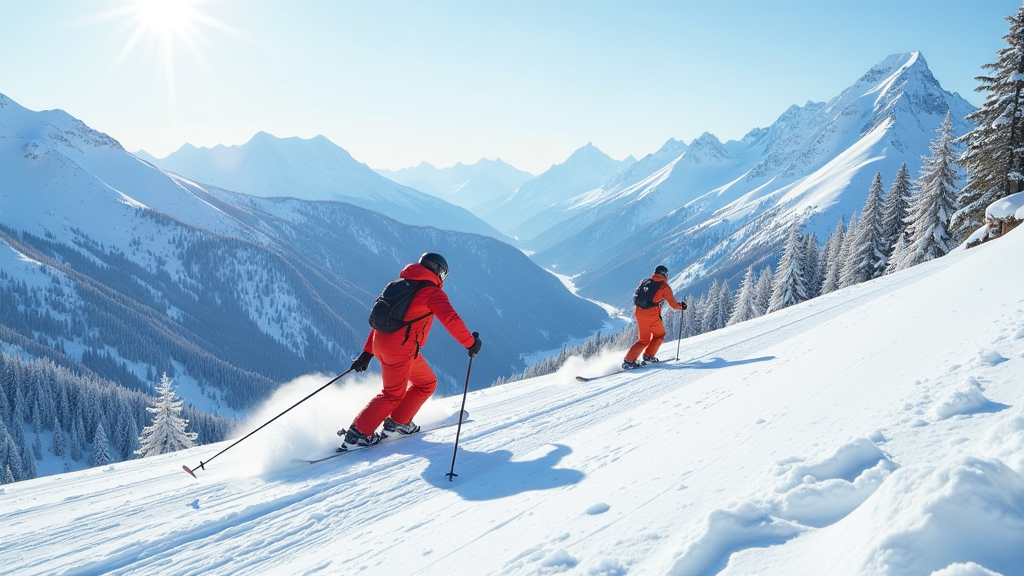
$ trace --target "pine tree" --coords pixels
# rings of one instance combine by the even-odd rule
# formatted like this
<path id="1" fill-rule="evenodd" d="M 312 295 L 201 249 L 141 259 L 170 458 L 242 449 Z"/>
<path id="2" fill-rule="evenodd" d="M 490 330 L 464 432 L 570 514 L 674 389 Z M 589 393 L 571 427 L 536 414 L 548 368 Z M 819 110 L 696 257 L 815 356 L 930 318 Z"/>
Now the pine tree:
<path id="1" fill-rule="evenodd" d="M 32 430 L 34 434 L 40 434 L 43 430 L 41 422 L 42 422 L 39 407 L 38 401 L 33 403 L 32 414 L 31 413 L 32 422 Z"/>
<path id="2" fill-rule="evenodd" d="M 759 308 L 762 312 L 762 314 L 766 312 L 770 303 L 773 281 L 774 276 L 770 266 L 765 266 L 758 277 L 756 293 L 756 301 Z"/>
<path id="3" fill-rule="evenodd" d="M 760 307 L 757 301 L 757 287 L 752 264 L 746 271 L 743 282 L 739 290 L 734 307 L 733 312 L 728 321 L 728 325 L 733 325 L 754 318 L 761 316 L 764 312 Z"/>
<path id="4" fill-rule="evenodd" d="M 911 185 L 905 161 L 898 171 L 896 177 L 884 202 L 883 209 L 883 218 L 882 235 L 883 243 L 887 248 L 886 254 L 887 258 L 886 268 L 887 272 L 892 268 L 887 260 L 893 256 L 895 248 L 900 236 L 904 234 L 906 229 L 906 219 L 908 215 L 910 198 L 912 193 Z"/>
<path id="5" fill-rule="evenodd" d="M 701 307 L 702 313 L 702 319 L 701 323 L 702 333 L 710 332 L 719 328 L 717 324 L 718 299 L 720 294 L 720 286 L 716 278 L 704 297 L 701 297 L 705 304 Z"/>
<path id="6" fill-rule="evenodd" d="M 21 450 L 22 479 L 29 479 L 37 477 L 37 472 L 31 450 L 27 444 L 23 444 Z"/>
<path id="7" fill-rule="evenodd" d="M 10 467 L 9 466 L 5 466 L 2 482 L 4 484 L 10 484 L 15 482 L 15 478 Z"/>
<path id="8" fill-rule="evenodd" d="M 992 71 L 992 75 L 975 77 L 980 84 L 975 90 L 987 93 L 986 100 L 979 109 L 966 117 L 976 127 L 957 141 L 968 145 L 961 162 L 968 172 L 967 183 L 956 202 L 958 209 L 952 216 L 951 225 L 958 239 L 963 239 L 983 223 L 985 209 L 995 201 L 1024 189 L 1024 5 L 1014 15 L 1006 18 L 1010 25 L 1009 33 L 1002 37 L 1008 45 L 997 51 L 997 62 L 983 65 L 983 69 Z"/>
<path id="9" fill-rule="evenodd" d="M 51 450 L 54 455 L 59 457 L 65 455 L 66 443 L 62 429 L 59 422 L 55 418 L 54 425 L 54 432 Z"/>
<path id="10" fill-rule="evenodd" d="M 69 451 L 71 459 L 75 461 L 80 461 L 83 455 L 82 444 L 82 439 L 79 434 L 77 426 L 72 425 L 70 429 L 71 430 L 69 446 Z"/>
<path id="11" fill-rule="evenodd" d="M 127 433 L 124 456 L 124 460 L 134 459 L 140 449 L 139 436 L 139 431 L 134 418 L 130 418 L 127 422 L 126 429 Z"/>
<path id="12" fill-rule="evenodd" d="M 804 244 L 802 248 L 803 274 L 805 279 L 806 294 L 808 299 L 816 296 L 819 294 L 822 278 L 820 256 L 817 235 L 812 232 L 804 236 Z"/>
<path id="13" fill-rule="evenodd" d="M 826 246 L 823 252 L 822 262 L 821 266 L 823 270 L 822 277 L 822 284 L 819 290 L 819 295 L 826 294 L 839 288 L 840 278 L 842 267 L 840 264 L 840 259 L 845 238 L 845 227 L 842 219 L 840 219 L 835 229 L 826 242 Z"/>
<path id="14" fill-rule="evenodd" d="M 41 440 L 38 434 L 37 434 L 33 443 L 32 448 L 33 455 L 36 460 L 42 461 L 43 457 Z"/>
<path id="15" fill-rule="evenodd" d="M 109 464 L 112 460 L 109 453 L 107 437 L 102 424 L 98 422 L 94 436 L 94 441 L 93 450 L 89 460 L 90 466 L 103 466 Z"/>
<path id="16" fill-rule="evenodd" d="M 794 225 L 791 230 L 785 246 L 783 254 L 775 274 L 771 300 L 769 304 L 768 312 L 773 312 L 801 302 L 807 299 L 805 283 L 801 259 L 802 242 L 798 227 Z"/>
<path id="17" fill-rule="evenodd" d="M 844 286 L 854 285 L 878 277 L 884 272 L 886 255 L 888 247 L 883 245 L 882 236 L 882 194 L 884 190 L 880 173 L 876 173 L 861 213 L 861 218 L 858 223 L 856 236 L 852 240 L 846 263 L 846 276 L 844 276 Z"/>
<path id="18" fill-rule="evenodd" d="M 159 396 L 153 407 L 147 407 L 146 410 L 154 415 L 153 424 L 144 428 L 139 439 L 140 447 L 135 453 L 143 457 L 147 457 L 185 449 L 193 446 L 198 434 L 184 431 L 189 421 L 180 416 L 183 401 L 178 399 L 171 388 L 171 382 L 165 372 L 157 389 Z"/>
<path id="19" fill-rule="evenodd" d="M 956 167 L 956 158 L 953 144 L 951 116 L 948 112 L 938 131 L 941 135 L 930 143 L 930 157 L 925 158 L 922 174 L 917 183 L 919 192 L 914 196 L 907 228 L 912 231 L 903 255 L 898 265 L 901 270 L 944 255 L 956 246 L 948 231 L 950 218 L 953 213 L 959 177 Z"/>
<path id="20" fill-rule="evenodd" d="M 851 286 L 855 284 L 858 270 L 854 267 L 850 266 L 852 254 L 856 243 L 858 224 L 858 220 L 856 216 L 852 216 L 846 231 L 841 251 L 839 253 L 839 288 Z"/>
<path id="21" fill-rule="evenodd" d="M 734 306 L 732 291 L 730 290 L 727 282 L 723 282 L 719 289 L 719 295 L 716 306 L 716 316 L 715 323 L 718 329 L 723 328 L 727 325 Z"/>

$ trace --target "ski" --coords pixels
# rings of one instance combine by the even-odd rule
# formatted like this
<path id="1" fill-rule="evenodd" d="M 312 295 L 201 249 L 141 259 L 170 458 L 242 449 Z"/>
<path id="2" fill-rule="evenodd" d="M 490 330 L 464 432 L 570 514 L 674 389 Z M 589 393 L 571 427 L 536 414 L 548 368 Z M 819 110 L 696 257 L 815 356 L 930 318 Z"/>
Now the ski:
<path id="1" fill-rule="evenodd" d="M 390 443 L 396 441 L 428 432 L 458 425 L 460 420 L 460 414 L 457 412 L 452 415 L 438 422 L 422 427 L 420 431 L 407 435 L 396 434 L 392 436 L 382 434 L 383 438 L 377 445 L 371 446 L 346 447 L 343 443 L 334 454 L 315 459 L 309 459 L 297 458 L 292 460 L 292 462 L 313 464 L 321 462 L 376 446 Z M 462 411 L 462 423 L 469 421 L 469 415 L 468 411 Z M 338 435 L 343 437 L 346 432 L 345 428 L 337 432 Z"/>
<path id="2" fill-rule="evenodd" d="M 621 369 L 611 373 L 599 376 L 587 377 L 576 375 L 576 380 L 580 382 L 589 382 L 605 378 L 611 376 L 627 372 L 631 372 L 653 367 L 668 361 L 661 361 L 663 362 L 645 364 L 637 368 L 627 370 Z"/>

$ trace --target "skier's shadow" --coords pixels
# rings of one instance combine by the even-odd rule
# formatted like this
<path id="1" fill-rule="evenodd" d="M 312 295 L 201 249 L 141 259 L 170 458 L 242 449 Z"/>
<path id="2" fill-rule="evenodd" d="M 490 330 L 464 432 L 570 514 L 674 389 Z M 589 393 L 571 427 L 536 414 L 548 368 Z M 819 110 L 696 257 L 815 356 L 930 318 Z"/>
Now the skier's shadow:
<path id="1" fill-rule="evenodd" d="M 489 452 L 475 452 L 459 447 L 455 467 L 456 477 L 450 480 L 447 475 L 451 469 L 451 457 L 432 457 L 423 475 L 424 480 L 437 488 L 454 492 L 464 499 L 471 501 L 493 500 L 526 492 L 557 488 L 579 483 L 586 475 L 578 470 L 554 467 L 572 451 L 567 445 L 555 445 L 545 456 L 530 461 L 512 461 L 512 451 L 500 450 Z"/>
<path id="2" fill-rule="evenodd" d="M 726 360 L 720 357 L 716 357 L 706 361 L 701 361 L 695 360 L 671 365 L 671 367 L 690 369 L 717 369 L 747 364 L 774 360 L 777 357 L 771 356 L 761 357 L 741 360 L 731 361 Z"/>

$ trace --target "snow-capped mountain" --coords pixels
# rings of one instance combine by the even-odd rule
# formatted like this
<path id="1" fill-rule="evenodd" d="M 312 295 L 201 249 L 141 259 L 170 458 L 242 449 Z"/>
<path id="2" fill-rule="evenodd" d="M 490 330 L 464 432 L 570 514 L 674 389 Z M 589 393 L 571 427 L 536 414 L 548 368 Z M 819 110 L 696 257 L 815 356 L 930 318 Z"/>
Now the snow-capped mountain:
<path id="1" fill-rule="evenodd" d="M 612 159 L 590 143 L 573 152 L 565 162 L 553 166 L 537 177 L 524 183 L 507 197 L 479 205 L 474 209 L 485 220 L 503 232 L 517 237 L 528 232 L 520 229 L 521 225 L 539 212 L 550 206 L 595 188 L 629 167 L 636 161 L 632 156 L 620 161 Z"/>
<path id="2" fill-rule="evenodd" d="M 404 223 L 487 235 L 500 239 L 506 238 L 468 211 L 436 197 L 396 183 L 380 175 L 322 135 L 310 139 L 292 138 L 278 138 L 261 131 L 243 145 L 200 148 L 187 144 L 164 159 L 150 160 L 155 166 L 198 182 L 259 197 L 290 197 L 307 200 L 328 200 L 341 201 L 386 214 Z"/>
<path id="3" fill-rule="evenodd" d="M 488 386 L 495 377 L 524 368 L 521 354 L 554 348 L 573 336 L 583 336 L 600 327 L 605 314 L 600 308 L 569 293 L 560 282 L 512 247 L 486 236 L 407 225 L 375 212 L 342 202 L 253 197 L 197 183 L 158 169 L 128 153 L 116 141 L 60 111 L 32 112 L 0 95 L 0 329 L 0 344 L 25 350 L 24 337 L 60 360 L 82 364 L 100 375 L 136 389 L 152 383 L 152 375 L 167 372 L 190 392 L 183 395 L 198 406 L 245 409 L 267 396 L 281 382 L 308 372 L 338 373 L 347 367 L 366 339 L 368 306 L 401 268 L 427 250 L 445 254 L 453 269 L 445 286 L 454 305 L 471 328 L 480 332 L 487 347 L 475 363 L 472 387 Z M 431 340 L 429 357 L 438 372 L 443 393 L 457 389 L 465 375 L 466 353 L 454 340 L 441 335 Z"/>
<path id="4" fill-rule="evenodd" d="M 491 160 L 485 158 L 474 164 L 466 165 L 460 163 L 448 168 L 437 168 L 425 162 L 415 167 L 394 171 L 383 169 L 375 170 L 380 174 L 398 183 L 435 196 L 472 211 L 481 204 L 497 199 L 507 197 L 526 181 L 535 178 L 533 174 L 518 169 L 499 159 Z"/>
<path id="5" fill-rule="evenodd" d="M 842 290 L 743 323 L 683 341 L 681 360 L 579 384 L 572 376 L 609 373 L 624 351 L 573 364 L 560 373 L 474 392 L 465 400 L 471 419 L 463 424 L 453 466 L 454 427 L 439 430 L 312 465 L 291 460 L 329 454 L 337 421 L 347 422 L 377 389 L 371 381 L 330 388 L 216 459 L 208 460 L 228 443 L 0 486 L 0 541 L 4 542 L 4 570 L 13 574 L 236 574 L 535 575 L 864 575 L 1019 576 L 1024 562 L 1024 318 L 1023 226 L 994 242 Z M 317 383 L 305 378 L 285 387 L 238 431 L 240 436 L 301 399 Z M 435 422 L 459 409 L 461 397 L 434 399 L 423 406 L 421 425 Z M 195 480 L 180 469 L 210 461 Z"/>
<path id="6" fill-rule="evenodd" d="M 974 108 L 960 96 L 943 90 L 918 52 L 887 57 L 832 101 L 791 107 L 770 127 L 751 131 L 741 140 L 722 143 L 705 133 L 677 156 L 658 154 L 664 163 L 659 169 L 656 162 L 631 178 L 614 180 L 599 189 L 554 206 L 541 214 L 549 228 L 527 243 L 537 262 L 565 274 L 582 274 L 575 281 L 582 294 L 607 301 L 625 303 L 636 282 L 658 263 L 666 263 L 674 274 L 673 285 L 700 290 L 705 279 L 713 277 L 735 279 L 749 264 L 775 263 L 789 227 L 796 221 L 823 240 L 839 218 L 859 212 L 876 171 L 890 184 L 903 161 L 915 175 L 946 110 L 952 110 L 957 135 L 970 129 L 963 119 Z"/>

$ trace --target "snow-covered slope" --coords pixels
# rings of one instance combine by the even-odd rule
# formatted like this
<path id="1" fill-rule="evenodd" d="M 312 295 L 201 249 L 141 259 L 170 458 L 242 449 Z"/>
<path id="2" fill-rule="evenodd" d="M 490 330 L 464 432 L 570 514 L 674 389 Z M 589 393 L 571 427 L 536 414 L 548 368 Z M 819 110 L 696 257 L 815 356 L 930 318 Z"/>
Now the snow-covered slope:
<path id="1" fill-rule="evenodd" d="M 574 281 L 584 295 L 611 302 L 624 302 L 638 279 L 657 263 L 666 263 L 674 274 L 673 285 L 698 289 L 711 278 L 735 278 L 750 265 L 777 259 L 789 228 L 795 220 L 824 240 L 839 218 L 851 216 L 861 209 L 874 173 L 879 172 L 888 186 L 904 161 L 914 176 L 947 110 L 952 110 L 957 135 L 969 129 L 963 118 L 974 108 L 959 96 L 943 90 L 918 52 L 889 56 L 832 101 L 791 107 L 769 128 L 752 130 L 742 140 L 723 143 L 706 133 L 679 154 L 656 153 L 661 169 L 640 171 L 631 179 L 614 181 L 593 192 L 574 198 L 541 214 L 550 228 L 525 245 L 536 252 L 535 260 L 564 274 L 583 274 Z"/>
<path id="2" fill-rule="evenodd" d="M 322 135 L 310 139 L 292 138 L 278 138 L 261 131 L 243 145 L 200 148 L 187 144 L 167 157 L 153 162 L 159 167 L 198 182 L 259 197 L 291 197 L 308 200 L 331 200 L 348 202 L 358 206 L 386 214 L 404 223 L 482 234 L 501 239 L 505 237 L 466 210 L 438 198 L 396 183 L 378 174 Z"/>
<path id="3" fill-rule="evenodd" d="M 632 156 L 620 161 L 612 159 L 590 143 L 589 143 L 575 151 L 565 162 L 553 166 L 537 177 L 524 183 L 509 196 L 480 204 L 475 209 L 478 214 L 501 231 L 514 236 L 519 234 L 519 226 L 541 211 L 561 202 L 595 188 L 625 170 L 636 161 Z"/>
<path id="4" fill-rule="evenodd" d="M 516 168 L 499 159 L 491 160 L 485 158 L 474 164 L 466 165 L 460 163 L 448 168 L 437 168 L 425 162 L 415 167 L 395 171 L 378 169 L 378 173 L 398 183 L 438 197 L 472 211 L 480 204 L 508 196 L 534 175 Z"/>
<path id="5" fill-rule="evenodd" d="M 1024 249 L 1024 228 L 993 242 L 683 342 L 682 361 L 578 384 L 572 375 L 608 371 L 620 357 L 571 366 L 562 373 L 471 393 L 466 404 L 473 418 L 463 426 L 454 479 L 448 480 L 455 430 L 449 428 L 315 465 L 293 464 L 288 459 L 327 452 L 337 440 L 334 434 L 375 390 L 372 380 L 330 389 L 214 461 L 193 480 L 179 468 L 208 459 L 224 445 L 4 486 L 0 495 L 0 539 L 4 544 L 5 570 L 20 574 L 73 573 L 479 574 L 684 575 L 826 574 L 835 575 L 1021 574 L 1024 558 L 1024 293 L 1019 256 Z M 290 405 L 324 380 L 311 377 L 292 384 L 255 416 L 251 426 Z M 459 396 L 428 402 L 422 424 L 459 408 Z"/>

